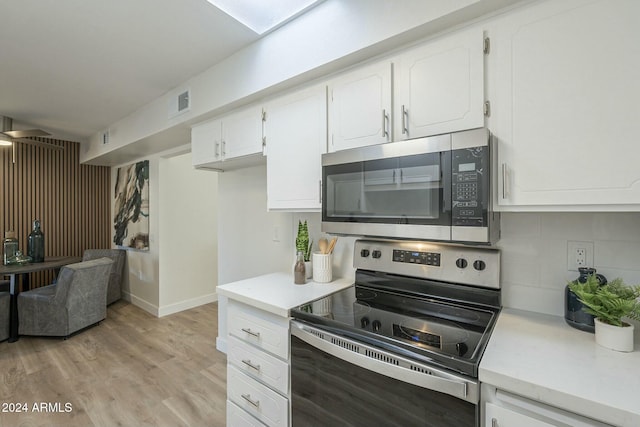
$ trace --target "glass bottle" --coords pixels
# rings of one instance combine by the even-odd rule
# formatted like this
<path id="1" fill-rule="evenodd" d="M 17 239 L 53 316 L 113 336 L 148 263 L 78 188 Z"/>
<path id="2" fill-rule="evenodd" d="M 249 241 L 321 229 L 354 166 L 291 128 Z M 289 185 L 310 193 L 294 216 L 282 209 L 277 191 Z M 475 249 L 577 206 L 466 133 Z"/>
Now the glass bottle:
<path id="1" fill-rule="evenodd" d="M 31 261 L 35 263 L 44 261 L 44 235 L 40 228 L 40 221 L 36 219 L 33 222 L 33 229 L 28 237 L 27 254 L 33 260 Z"/>
<path id="2" fill-rule="evenodd" d="M 297 251 L 297 258 L 296 262 L 294 266 L 294 284 L 306 284 L 306 271 L 303 253 L 302 251 Z"/>
<path id="3" fill-rule="evenodd" d="M 15 237 L 15 231 L 5 231 L 5 238 L 3 242 L 3 264 L 6 265 L 13 263 L 15 259 L 16 253 L 18 250 L 18 241 Z"/>

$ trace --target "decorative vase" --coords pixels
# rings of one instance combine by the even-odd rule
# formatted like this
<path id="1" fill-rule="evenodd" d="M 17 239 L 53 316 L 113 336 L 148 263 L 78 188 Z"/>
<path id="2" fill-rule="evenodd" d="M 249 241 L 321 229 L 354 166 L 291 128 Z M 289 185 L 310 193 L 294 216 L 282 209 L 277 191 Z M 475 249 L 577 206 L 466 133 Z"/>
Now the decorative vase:
<path id="1" fill-rule="evenodd" d="M 32 232 L 28 235 L 27 250 L 27 255 L 31 258 L 33 263 L 44 262 L 44 234 L 41 230 L 40 225 L 40 221 L 36 219 L 33 222 L 33 228 Z"/>
<path id="2" fill-rule="evenodd" d="M 603 322 L 596 318 L 595 321 L 595 337 L 596 343 L 606 348 L 622 352 L 631 352 L 634 348 L 634 326 L 625 324 L 626 326 L 619 327 Z"/>
<path id="3" fill-rule="evenodd" d="M 571 291 L 570 286 L 566 284 L 565 289 L 565 320 L 568 325 L 577 329 L 592 333 L 595 331 L 594 320 L 594 316 L 588 313 L 583 310 L 583 305 L 573 291 Z M 596 268 L 580 267 L 579 270 L 580 276 L 573 282 L 585 283 L 588 279 L 588 275 L 595 275 L 600 286 L 607 284 L 607 280 L 602 274 L 596 274 Z"/>

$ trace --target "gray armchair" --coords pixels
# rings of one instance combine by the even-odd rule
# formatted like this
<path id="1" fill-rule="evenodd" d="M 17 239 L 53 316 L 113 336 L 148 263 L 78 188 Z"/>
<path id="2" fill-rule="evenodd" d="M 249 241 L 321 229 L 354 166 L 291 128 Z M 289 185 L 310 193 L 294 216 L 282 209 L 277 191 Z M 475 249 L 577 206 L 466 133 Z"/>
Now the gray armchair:
<path id="1" fill-rule="evenodd" d="M 83 261 L 86 261 L 106 257 L 112 259 L 114 263 L 112 266 L 107 293 L 107 300 L 106 304 L 109 305 L 122 298 L 122 282 L 124 271 L 126 256 L 126 251 L 122 249 L 88 249 L 84 251 L 83 257 Z"/>
<path id="2" fill-rule="evenodd" d="M 35 335 L 67 337 L 73 333 L 99 322 L 106 318 L 106 306 L 105 302 L 109 278 L 113 261 L 107 258 L 80 262 L 62 267 L 58 276 L 56 284 L 42 287 L 20 293 L 18 298 L 19 335 Z"/>
<path id="3" fill-rule="evenodd" d="M 10 310 L 10 296 L 9 292 L 0 292 L 0 341 L 3 341 L 9 338 L 9 334 L 10 316 L 9 318 Z"/>

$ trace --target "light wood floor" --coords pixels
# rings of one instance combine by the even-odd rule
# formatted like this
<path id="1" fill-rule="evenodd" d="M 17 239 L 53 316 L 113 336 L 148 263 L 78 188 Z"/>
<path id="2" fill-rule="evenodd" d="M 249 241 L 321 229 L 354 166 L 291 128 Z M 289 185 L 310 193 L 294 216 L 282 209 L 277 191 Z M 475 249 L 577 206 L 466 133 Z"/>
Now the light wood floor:
<path id="1" fill-rule="evenodd" d="M 217 303 L 209 304 L 162 318 L 157 318 L 127 302 L 119 301 L 109 307 L 107 320 L 66 340 L 46 338 L 22 337 L 17 343 L 0 342 L 0 426 L 224 426 L 226 394 L 226 356 L 215 349 L 215 339 L 217 335 Z M 10 404 L 27 405 L 28 413 L 4 412 L 15 409 Z M 40 407 L 41 402 L 46 403 L 53 412 L 33 412 L 34 406 Z M 70 404 L 71 412 L 65 412 L 65 404 Z"/>

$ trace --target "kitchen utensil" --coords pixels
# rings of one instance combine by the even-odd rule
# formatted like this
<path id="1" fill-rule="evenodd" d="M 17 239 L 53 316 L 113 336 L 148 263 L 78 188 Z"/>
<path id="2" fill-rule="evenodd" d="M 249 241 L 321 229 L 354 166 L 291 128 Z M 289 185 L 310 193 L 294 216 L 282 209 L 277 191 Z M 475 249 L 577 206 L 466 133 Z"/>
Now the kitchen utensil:
<path id="1" fill-rule="evenodd" d="M 320 238 L 318 242 L 319 249 L 321 254 L 326 254 L 329 247 L 329 246 L 328 242 L 326 238 Z"/>
<path id="2" fill-rule="evenodd" d="M 326 253 L 331 254 L 335 246 L 337 241 L 337 237 L 333 237 L 329 245 L 328 249 Z"/>

